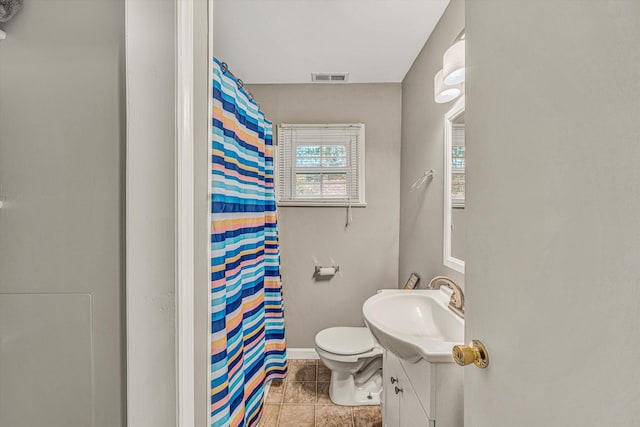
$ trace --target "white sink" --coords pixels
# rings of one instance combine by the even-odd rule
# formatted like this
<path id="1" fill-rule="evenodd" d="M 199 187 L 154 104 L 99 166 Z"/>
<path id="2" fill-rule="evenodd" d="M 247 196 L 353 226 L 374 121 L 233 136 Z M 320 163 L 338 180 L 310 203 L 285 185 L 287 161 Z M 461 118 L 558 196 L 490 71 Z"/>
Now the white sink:
<path id="1" fill-rule="evenodd" d="M 446 290 L 407 290 L 382 290 L 367 300 L 363 306 L 363 314 L 368 327 L 381 345 L 396 355 L 410 362 L 416 362 L 420 359 L 424 359 L 430 362 L 447 363 L 453 363 L 452 352 L 452 346 L 464 343 L 464 320 L 452 312 L 448 307 L 449 298 L 451 294 Z"/>

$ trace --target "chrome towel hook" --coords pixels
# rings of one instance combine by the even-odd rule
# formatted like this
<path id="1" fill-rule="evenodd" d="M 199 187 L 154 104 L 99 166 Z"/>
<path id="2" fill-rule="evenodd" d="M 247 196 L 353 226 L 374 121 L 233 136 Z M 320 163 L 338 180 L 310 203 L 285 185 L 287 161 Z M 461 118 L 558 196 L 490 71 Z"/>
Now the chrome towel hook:
<path id="1" fill-rule="evenodd" d="M 411 186 L 409 190 L 410 192 L 414 192 L 421 187 L 424 183 L 428 181 L 431 182 L 435 176 L 435 172 L 434 168 L 424 172 L 424 174 L 414 182 Z"/>

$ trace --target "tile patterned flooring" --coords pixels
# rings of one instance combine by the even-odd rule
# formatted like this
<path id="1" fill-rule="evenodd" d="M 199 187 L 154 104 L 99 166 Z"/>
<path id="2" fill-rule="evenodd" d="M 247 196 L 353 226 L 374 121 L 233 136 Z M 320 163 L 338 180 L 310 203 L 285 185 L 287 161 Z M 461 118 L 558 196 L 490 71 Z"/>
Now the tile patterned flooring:
<path id="1" fill-rule="evenodd" d="M 382 427 L 381 410 L 380 406 L 363 406 L 349 407 L 336 405 L 329 399 L 329 391 L 330 371 L 319 360 L 289 360 L 289 372 L 286 381 L 273 381 L 267 396 L 262 420 L 259 427 Z"/>

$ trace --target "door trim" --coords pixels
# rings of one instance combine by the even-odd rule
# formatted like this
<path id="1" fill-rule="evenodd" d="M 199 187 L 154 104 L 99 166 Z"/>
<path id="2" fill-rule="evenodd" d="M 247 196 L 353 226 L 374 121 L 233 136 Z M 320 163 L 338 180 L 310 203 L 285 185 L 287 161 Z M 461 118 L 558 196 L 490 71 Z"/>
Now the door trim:
<path id="1" fill-rule="evenodd" d="M 209 178 L 212 169 L 211 144 L 213 136 L 213 126 L 211 116 L 213 105 L 213 33 L 214 9 L 213 0 L 207 0 L 207 28 L 208 32 L 207 49 L 207 80 L 206 84 L 208 89 L 207 97 L 207 141 L 206 145 L 207 167 L 207 175 Z M 207 360 L 208 365 L 206 370 L 207 374 L 206 388 L 203 392 L 210 396 L 212 379 L 210 365 L 210 359 L 212 340 L 212 326 L 211 324 L 212 314 L 210 280 L 210 272 L 208 269 L 207 274 L 207 304 L 208 310 L 207 319 Z M 210 239 L 212 218 L 211 205 L 211 184 L 208 177 L 207 184 L 207 242 L 207 266 L 209 266 L 212 257 Z M 212 415 L 210 405 L 206 404 L 206 418 L 208 427 L 212 425 Z"/>
<path id="2" fill-rule="evenodd" d="M 176 209 L 176 345 L 177 423 L 178 427 L 193 427 L 195 420 L 195 404 L 194 385 L 195 381 L 194 350 L 195 341 L 194 328 L 194 188 L 194 109 L 193 50 L 194 46 L 193 37 L 194 27 L 193 0 L 176 0 L 176 192 L 175 197 Z"/>
<path id="3" fill-rule="evenodd" d="M 194 381 L 194 192 L 193 159 L 194 143 L 193 30 L 193 0 L 174 0 L 170 3 L 125 0 L 127 113 L 126 208 L 126 246 L 127 424 L 136 427 L 153 425 L 194 427 Z M 169 253 L 172 258 L 174 263 L 168 267 L 164 258 Z M 174 381 L 166 381 L 167 376 L 173 376 Z"/>

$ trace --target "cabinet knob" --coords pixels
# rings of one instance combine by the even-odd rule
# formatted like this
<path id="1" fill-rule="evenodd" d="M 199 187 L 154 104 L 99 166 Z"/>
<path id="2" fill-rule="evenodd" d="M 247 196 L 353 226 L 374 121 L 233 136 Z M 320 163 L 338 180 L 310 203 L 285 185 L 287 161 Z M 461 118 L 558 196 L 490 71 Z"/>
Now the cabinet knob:
<path id="1" fill-rule="evenodd" d="M 488 353 L 483 343 L 477 340 L 472 340 L 470 344 L 466 346 L 457 345 L 453 347 L 452 352 L 454 360 L 458 365 L 463 366 L 473 363 L 480 368 L 486 368 L 489 363 Z"/>
<path id="2" fill-rule="evenodd" d="M 395 387 L 395 393 L 396 395 L 403 392 L 403 389 L 396 386 Z"/>
<path id="3" fill-rule="evenodd" d="M 390 380 L 391 384 L 397 383 L 398 382 L 397 378 L 391 377 L 390 376 Z"/>

